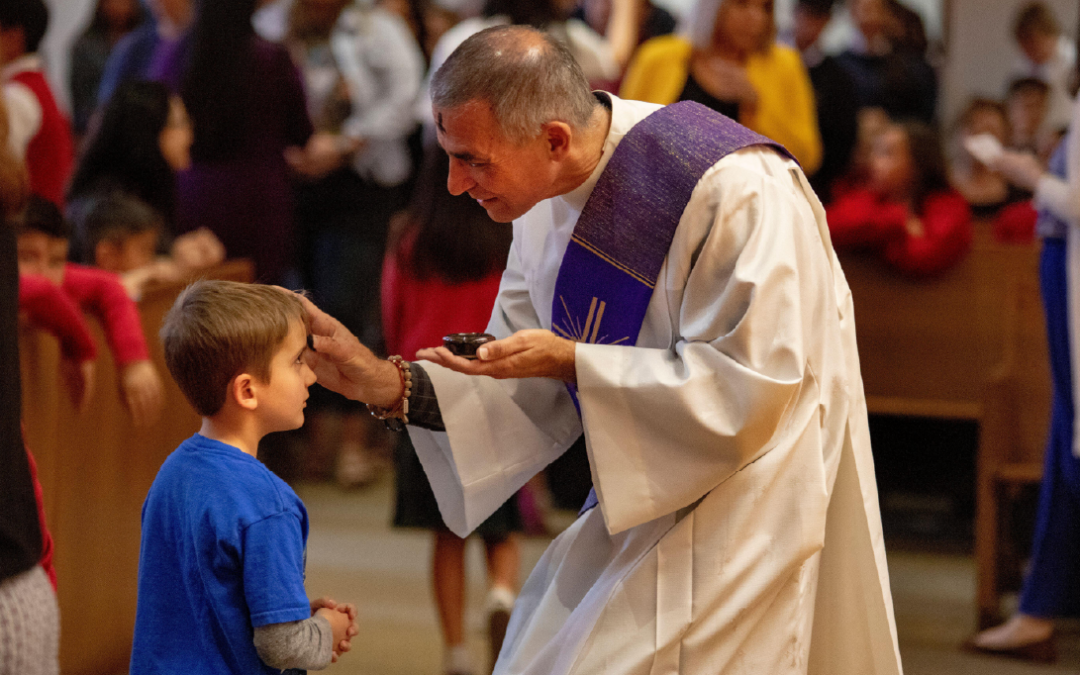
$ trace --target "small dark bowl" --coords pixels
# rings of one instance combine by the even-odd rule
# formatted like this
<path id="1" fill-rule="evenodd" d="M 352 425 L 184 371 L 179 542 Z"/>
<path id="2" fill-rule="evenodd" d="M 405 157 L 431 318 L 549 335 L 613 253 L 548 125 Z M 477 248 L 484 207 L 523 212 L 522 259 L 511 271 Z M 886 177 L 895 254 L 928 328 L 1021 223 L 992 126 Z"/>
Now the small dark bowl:
<path id="1" fill-rule="evenodd" d="M 476 351 L 482 345 L 495 340 L 494 336 L 484 333 L 458 333 L 448 335 L 443 337 L 443 344 L 451 353 L 464 358 L 472 360 L 476 359 Z"/>

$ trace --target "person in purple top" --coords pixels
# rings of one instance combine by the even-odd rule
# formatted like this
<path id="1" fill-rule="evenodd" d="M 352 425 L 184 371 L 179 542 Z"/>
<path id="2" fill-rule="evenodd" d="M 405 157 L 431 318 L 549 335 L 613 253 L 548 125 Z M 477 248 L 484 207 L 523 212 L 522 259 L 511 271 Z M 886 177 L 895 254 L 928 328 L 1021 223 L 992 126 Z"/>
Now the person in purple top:
<path id="1" fill-rule="evenodd" d="M 293 198 L 289 170 L 284 155 L 286 148 L 306 145 L 313 134 L 300 77 L 285 47 L 258 38 L 250 24 L 256 0 L 215 0 L 198 3 L 192 28 L 162 59 L 151 76 L 166 83 L 184 99 L 195 129 L 191 169 L 178 175 L 177 228 L 178 234 L 205 226 L 220 238 L 230 258 L 245 257 L 253 259 L 259 281 L 282 282 L 293 263 Z"/>

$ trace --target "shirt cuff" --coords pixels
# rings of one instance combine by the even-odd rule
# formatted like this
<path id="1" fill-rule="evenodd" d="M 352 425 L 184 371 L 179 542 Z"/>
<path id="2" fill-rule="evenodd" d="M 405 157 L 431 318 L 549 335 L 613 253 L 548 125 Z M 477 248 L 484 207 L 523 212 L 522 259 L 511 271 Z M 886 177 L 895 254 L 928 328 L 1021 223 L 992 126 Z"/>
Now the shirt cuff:
<path id="1" fill-rule="evenodd" d="M 1035 207 L 1040 210 L 1044 209 L 1065 220 L 1072 220 L 1077 210 L 1069 201 L 1075 199 L 1075 195 L 1071 195 L 1068 184 L 1055 176 L 1044 174 L 1037 183 L 1034 200 Z"/>
<path id="2" fill-rule="evenodd" d="M 412 376 L 412 391 L 409 398 L 409 424 L 415 426 L 433 431 L 446 431 L 440 409 L 431 380 L 425 370 L 415 362 L 410 362 L 410 368 Z"/>

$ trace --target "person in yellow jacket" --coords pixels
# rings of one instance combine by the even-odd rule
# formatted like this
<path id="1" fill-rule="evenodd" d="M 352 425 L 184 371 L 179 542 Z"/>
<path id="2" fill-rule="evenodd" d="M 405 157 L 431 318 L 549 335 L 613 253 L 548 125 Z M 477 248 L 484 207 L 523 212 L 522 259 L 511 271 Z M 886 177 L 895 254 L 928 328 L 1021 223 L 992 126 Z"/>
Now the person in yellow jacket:
<path id="1" fill-rule="evenodd" d="M 694 100 L 726 114 L 749 128 L 782 144 L 798 159 L 806 174 L 812 174 L 821 163 L 822 145 L 818 129 L 812 85 L 798 51 L 775 42 L 775 24 L 772 0 L 698 0 L 687 18 L 683 36 L 672 35 L 657 37 L 643 44 L 631 62 L 620 89 L 620 97 L 663 104 L 684 100 Z"/>

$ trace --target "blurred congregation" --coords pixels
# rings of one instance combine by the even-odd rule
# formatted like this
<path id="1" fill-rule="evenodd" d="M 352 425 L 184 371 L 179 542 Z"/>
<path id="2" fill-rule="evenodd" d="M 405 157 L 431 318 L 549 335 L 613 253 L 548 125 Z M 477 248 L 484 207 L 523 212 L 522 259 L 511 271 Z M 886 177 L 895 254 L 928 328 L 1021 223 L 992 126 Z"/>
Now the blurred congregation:
<path id="1" fill-rule="evenodd" d="M 449 158 L 438 144 L 426 87 L 431 75 L 468 36 L 493 25 L 525 24 L 550 32 L 569 47 L 593 87 L 629 99 L 665 104 L 692 99 L 786 146 L 811 180 L 852 288 L 888 545 L 974 553 L 979 583 L 970 634 L 1008 617 L 1001 599 L 1019 588 L 1030 549 L 1051 406 L 1050 367 L 1038 283 L 1039 239 L 1054 234 L 1040 214 L 1043 175 L 1062 175 L 1076 92 L 1077 3 L 1063 0 L 91 0 L 0 0 L 1 143 L 22 174 L 20 196 L 1 195 L 16 254 L 3 257 L 4 284 L 16 281 L 21 401 L 3 392 L 4 406 L 15 410 L 38 472 L 36 497 L 0 474 L 0 492 L 33 506 L 40 528 L 0 522 L 0 529 L 34 543 L 60 597 L 62 662 L 67 673 L 123 671 L 132 620 L 140 503 L 164 455 L 195 430 L 197 420 L 163 368 L 157 333 L 163 313 L 186 282 L 203 276 L 299 288 L 376 353 L 411 358 L 449 333 L 485 330 L 513 237 L 512 226 L 493 222 L 470 195 L 448 193 Z M 290 484 L 324 483 L 355 492 L 393 476 L 397 488 L 385 516 L 396 526 L 432 531 L 432 584 L 447 674 L 480 673 L 464 645 L 462 541 L 446 529 L 407 436 L 390 432 L 361 405 L 315 385 L 304 428 L 266 438 L 259 457 Z M 519 537 L 552 535 L 552 514 L 577 509 L 592 484 L 584 444 L 572 449 L 481 526 L 489 586 L 485 609 L 509 612 L 521 577 Z M 983 14 L 998 18 L 1000 41 L 981 38 Z M 0 581 L 20 565 L 0 550 Z M 112 456 L 106 466 L 90 467 L 95 452 Z"/>

